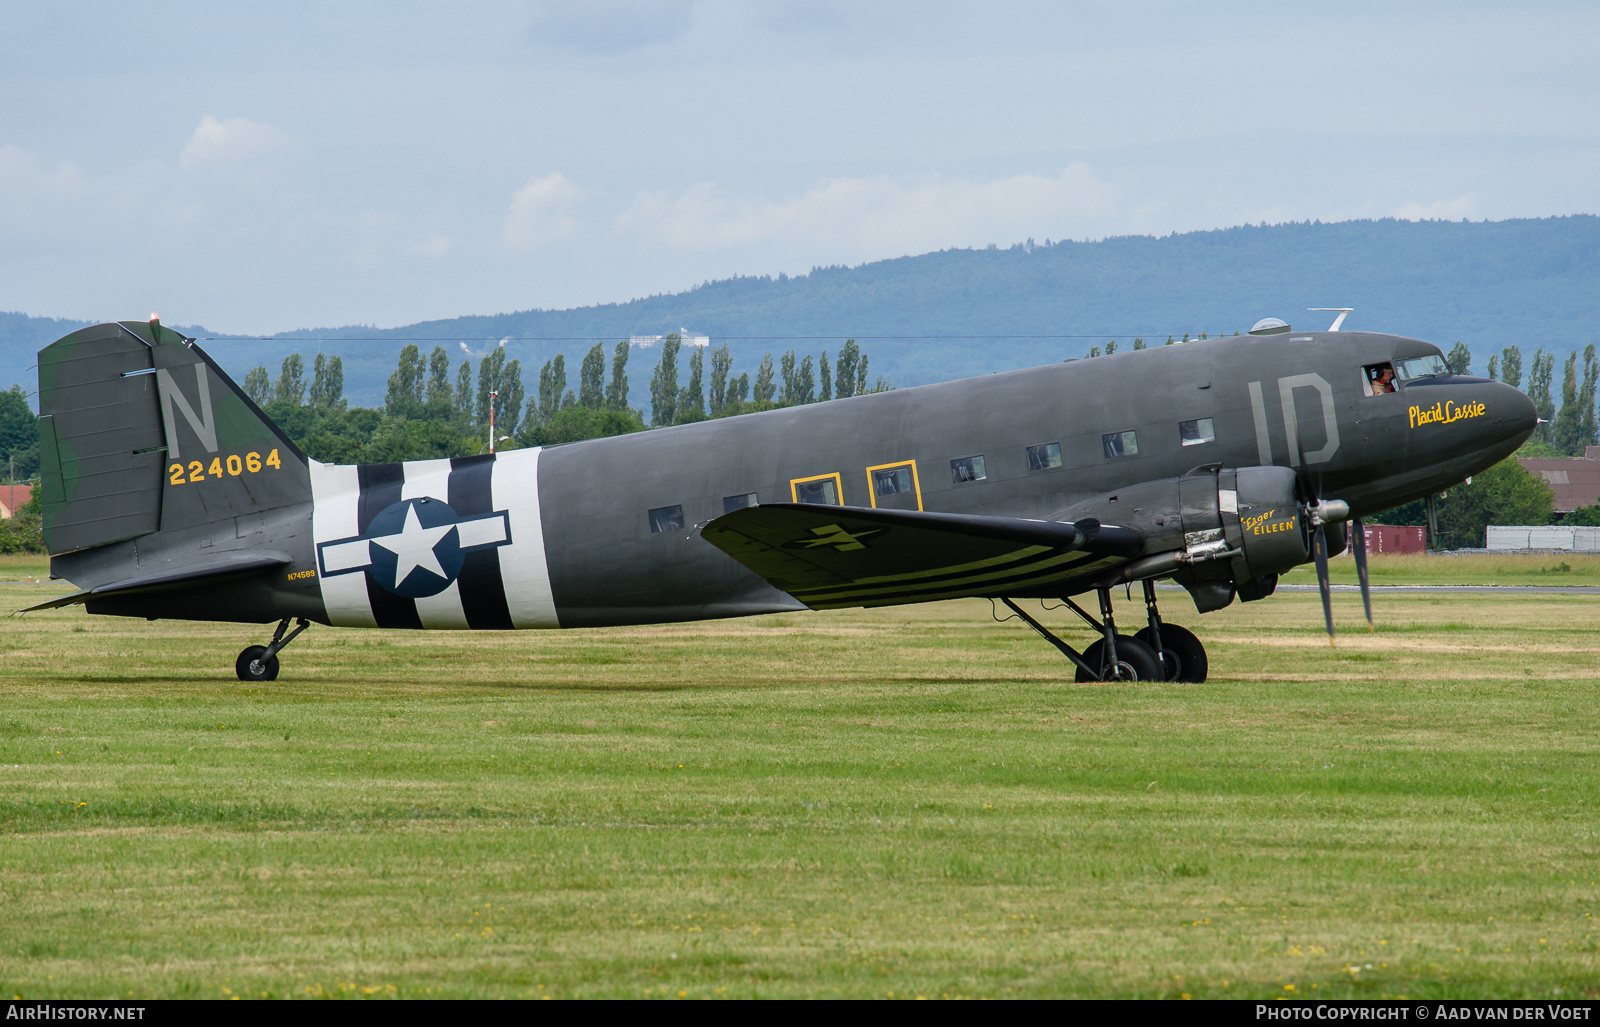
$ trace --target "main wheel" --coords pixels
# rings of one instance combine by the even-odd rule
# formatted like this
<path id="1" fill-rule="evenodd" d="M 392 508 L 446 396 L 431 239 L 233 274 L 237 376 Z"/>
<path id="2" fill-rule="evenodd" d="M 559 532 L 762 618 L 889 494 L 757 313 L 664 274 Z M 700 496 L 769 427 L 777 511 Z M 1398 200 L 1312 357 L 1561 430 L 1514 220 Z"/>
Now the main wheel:
<path id="1" fill-rule="evenodd" d="M 244 648 L 236 661 L 236 674 L 241 681 L 272 681 L 277 678 L 279 671 L 279 661 L 276 655 L 263 659 L 268 647 L 255 645 Z"/>
<path id="2" fill-rule="evenodd" d="M 1204 683 L 1208 672 L 1208 660 L 1203 646 L 1194 634 L 1181 626 L 1164 622 L 1161 627 L 1161 640 L 1163 645 L 1162 662 L 1166 673 L 1165 680 L 1192 683 Z M 1154 639 L 1150 628 L 1146 627 L 1134 636 L 1153 649 Z"/>
<path id="3" fill-rule="evenodd" d="M 1106 680 L 1139 681 L 1162 681 L 1161 666 L 1152 648 L 1133 636 L 1119 634 L 1116 639 L 1117 665 L 1114 671 L 1106 673 Z M 1104 667 L 1105 643 L 1103 638 L 1090 646 L 1083 652 L 1085 662 L 1094 667 Z M 1076 674 L 1076 681 L 1085 682 L 1096 680 L 1080 667 Z"/>

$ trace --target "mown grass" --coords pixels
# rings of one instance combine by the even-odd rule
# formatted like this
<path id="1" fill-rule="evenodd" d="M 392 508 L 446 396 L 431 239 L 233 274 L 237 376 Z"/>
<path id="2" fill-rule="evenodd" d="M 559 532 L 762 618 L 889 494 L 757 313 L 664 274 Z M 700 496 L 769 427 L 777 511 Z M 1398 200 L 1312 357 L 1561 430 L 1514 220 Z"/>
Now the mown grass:
<path id="1" fill-rule="evenodd" d="M 1358 631 L 1359 602 L 1338 596 L 1339 646 L 1327 644 L 1315 595 L 1287 595 L 1198 618 L 1179 595 L 1164 598 L 1167 613 L 1208 640 L 1213 679 L 1204 685 L 1075 685 L 1065 662 L 1014 620 L 996 625 L 985 602 L 638 629 L 472 636 L 314 629 L 287 651 L 280 683 L 247 686 L 232 678 L 232 655 L 268 629 L 95 618 L 71 610 L 6 621 L 0 637 L 0 988 L 21 996 L 1147 996 L 1595 996 L 1600 855 L 1596 778 L 1594 596 L 1379 596 L 1379 634 Z M 61 583 L 0 585 L 9 609 L 55 594 Z"/>
<path id="2" fill-rule="evenodd" d="M 1508 554 L 1464 553 L 1420 553 L 1416 554 L 1373 554 L 1369 560 L 1370 582 L 1380 585 L 1434 584 L 1591 586 L 1600 585 L 1600 555 L 1569 553 Z M 1357 580 L 1354 559 L 1347 554 L 1330 560 L 1330 579 L 1336 583 L 1355 584 Z M 1315 569 L 1308 564 L 1282 576 L 1284 582 L 1315 583 Z"/>

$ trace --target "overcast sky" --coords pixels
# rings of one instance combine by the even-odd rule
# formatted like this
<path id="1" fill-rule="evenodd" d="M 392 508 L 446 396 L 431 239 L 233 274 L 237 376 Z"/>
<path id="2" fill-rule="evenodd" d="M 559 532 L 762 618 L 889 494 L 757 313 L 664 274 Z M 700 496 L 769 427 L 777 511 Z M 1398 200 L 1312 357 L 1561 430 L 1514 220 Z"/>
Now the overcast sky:
<path id="1" fill-rule="evenodd" d="M 1182 231 L 1250 222 L 1395 216 L 1494 219 L 1600 211 L 1600 4 L 1411 3 L 999 3 L 653 0 L 443 3 L 209 2 L 0 4 L 0 310 L 92 319 L 148 316 L 240 333 L 359 323 L 392 326 L 429 318 L 619 301 L 737 274 L 793 273 L 951 247 Z"/>

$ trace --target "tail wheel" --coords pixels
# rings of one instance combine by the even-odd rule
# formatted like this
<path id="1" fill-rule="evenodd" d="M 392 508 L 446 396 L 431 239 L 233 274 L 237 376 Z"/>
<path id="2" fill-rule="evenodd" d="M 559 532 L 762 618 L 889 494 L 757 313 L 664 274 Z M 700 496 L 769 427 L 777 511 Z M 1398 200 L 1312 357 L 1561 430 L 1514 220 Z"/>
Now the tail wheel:
<path id="1" fill-rule="evenodd" d="M 279 671 L 279 661 L 276 655 L 264 658 L 268 647 L 255 645 L 244 648 L 236 661 L 236 674 L 241 681 L 272 681 L 277 678 Z"/>
<path id="2" fill-rule="evenodd" d="M 1154 651 L 1144 642 L 1133 636 L 1119 634 L 1116 639 L 1117 667 L 1105 670 L 1105 680 L 1138 681 L 1162 681 L 1161 665 Z M 1083 653 L 1084 660 L 1091 666 L 1105 668 L 1105 643 L 1103 639 L 1089 646 Z M 1080 667 L 1076 674 L 1076 681 L 1083 682 L 1096 680 Z"/>
<path id="3" fill-rule="evenodd" d="M 1166 679 L 1189 683 L 1204 683 L 1208 673 L 1208 661 L 1204 647 L 1193 633 L 1178 625 L 1163 622 L 1161 626 L 1162 656 Z M 1136 638 L 1153 648 L 1154 642 L 1152 630 L 1147 627 L 1137 633 Z"/>

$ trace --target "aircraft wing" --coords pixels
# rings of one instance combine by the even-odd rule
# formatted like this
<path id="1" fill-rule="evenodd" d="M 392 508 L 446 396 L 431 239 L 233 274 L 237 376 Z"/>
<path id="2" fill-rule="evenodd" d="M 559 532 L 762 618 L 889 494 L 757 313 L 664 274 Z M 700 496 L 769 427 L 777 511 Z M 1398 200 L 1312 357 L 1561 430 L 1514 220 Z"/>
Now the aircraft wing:
<path id="1" fill-rule="evenodd" d="M 998 517 L 801 504 L 772 504 L 735 510 L 713 520 L 702 531 L 703 537 L 776 587 L 814 609 L 890 605 L 960 597 L 1018 595 L 1128 561 L 1140 552 L 1145 541 L 1137 532 L 1087 519 L 1075 523 Z"/>
<path id="2" fill-rule="evenodd" d="M 211 583 L 290 564 L 293 560 L 288 554 L 268 551 L 248 551 L 219 555 L 199 564 L 156 572 L 61 596 L 23 609 L 20 614 L 82 603 L 97 599 Z"/>

